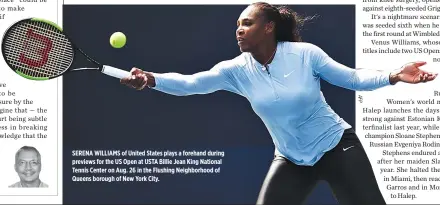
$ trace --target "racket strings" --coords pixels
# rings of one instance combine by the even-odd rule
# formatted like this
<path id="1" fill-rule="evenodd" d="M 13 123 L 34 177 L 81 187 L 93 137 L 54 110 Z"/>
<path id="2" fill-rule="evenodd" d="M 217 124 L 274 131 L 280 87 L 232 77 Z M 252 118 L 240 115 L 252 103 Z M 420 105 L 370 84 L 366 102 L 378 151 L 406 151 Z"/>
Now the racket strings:
<path id="1" fill-rule="evenodd" d="M 70 67 L 74 54 L 70 41 L 65 37 L 63 33 L 53 26 L 43 22 L 33 21 L 27 21 L 19 24 L 14 27 L 5 38 L 4 49 L 5 56 L 11 67 L 26 75 L 34 77 L 53 77 L 61 74 Z"/>
<path id="2" fill-rule="evenodd" d="M 11 56 L 8 55 L 10 53 L 7 53 L 7 58 L 8 57 L 11 57 L 10 63 L 15 66 L 16 66 L 19 71 L 25 74 L 36 77 L 46 77 L 52 75 L 57 72 L 52 70 L 44 69 L 46 68 L 38 69 L 34 69 L 30 67 L 30 66 L 26 64 L 22 65 L 24 63 L 20 61 L 20 55 L 25 48 L 28 51 L 24 52 L 24 56 L 28 59 L 37 60 L 42 57 L 41 56 L 38 51 L 45 48 L 45 44 L 37 40 L 33 39 L 27 39 L 23 42 L 22 46 L 24 48 L 20 48 L 15 42 L 20 42 L 20 36 L 22 33 L 26 33 L 27 29 L 20 27 L 16 27 L 12 32 L 12 36 L 15 37 L 11 39 L 14 41 L 6 41 L 5 45 L 7 49 L 11 49 L 13 55 Z M 12 57 L 16 57 L 14 61 Z"/>
<path id="3" fill-rule="evenodd" d="M 43 77 L 46 73 L 46 75 L 50 73 L 42 69 L 43 70 L 32 70 L 28 68 L 28 65 L 20 69 L 20 67 L 22 63 L 19 59 L 20 59 L 20 53 L 22 53 L 23 48 L 20 51 L 20 47 L 15 46 L 18 44 L 12 44 L 15 42 L 19 42 L 22 37 L 19 35 L 23 35 L 23 33 L 26 33 L 27 29 L 22 26 L 18 26 L 14 28 L 14 29 L 11 33 L 12 39 L 15 41 L 13 42 L 6 41 L 6 46 L 14 46 L 13 48 L 9 47 L 10 50 L 14 52 L 14 56 L 17 56 L 16 60 L 11 59 L 10 63 L 16 66 L 19 66 L 18 70 L 25 74 L 30 75 L 36 77 Z M 41 43 L 33 39 L 27 39 L 27 36 L 25 40 L 21 46 L 25 49 L 27 49 L 27 51 L 25 57 L 29 59 L 38 59 L 40 55 L 36 53 L 39 51 L 37 50 L 44 49 L 44 44 Z M 35 41 L 33 42 L 28 42 L 30 41 Z M 29 46 L 29 45 L 33 45 L 34 46 Z M 33 71 L 35 72 L 30 72 Z"/>
<path id="4" fill-rule="evenodd" d="M 19 51 L 16 47 L 15 50 L 15 56 L 18 56 L 19 61 L 15 61 L 11 60 L 12 64 L 16 66 L 20 66 L 23 62 L 20 58 L 19 54 L 23 53 L 23 50 L 24 50 L 28 51 L 24 53 L 26 58 L 32 60 L 36 60 L 40 58 L 41 58 L 41 54 L 38 53 L 38 51 L 44 49 L 46 45 L 41 42 L 37 39 L 29 38 L 26 36 L 24 40 L 25 41 L 20 42 L 22 43 L 22 49 L 20 50 Z M 29 65 L 26 65 L 20 69 L 20 67 L 17 69 L 23 73 L 36 77 L 44 77 L 47 75 L 53 75 L 54 71 L 49 70 L 42 68 L 44 69 L 33 69 L 29 68 Z M 21 26 L 17 26 L 14 31 L 12 36 L 16 37 L 19 39 L 21 35 L 25 35 L 28 30 L 30 26 L 28 27 Z M 14 40 L 16 40 L 15 37 Z"/>

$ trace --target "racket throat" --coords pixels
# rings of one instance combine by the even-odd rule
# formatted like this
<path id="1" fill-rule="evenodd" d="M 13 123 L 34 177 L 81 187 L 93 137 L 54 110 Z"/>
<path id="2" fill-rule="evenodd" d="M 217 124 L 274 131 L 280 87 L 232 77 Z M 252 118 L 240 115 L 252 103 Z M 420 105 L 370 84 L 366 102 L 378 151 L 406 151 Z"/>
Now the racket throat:
<path id="1" fill-rule="evenodd" d="M 75 68 L 77 69 L 72 69 L 73 71 L 88 70 L 98 70 L 102 71 L 102 68 Z"/>

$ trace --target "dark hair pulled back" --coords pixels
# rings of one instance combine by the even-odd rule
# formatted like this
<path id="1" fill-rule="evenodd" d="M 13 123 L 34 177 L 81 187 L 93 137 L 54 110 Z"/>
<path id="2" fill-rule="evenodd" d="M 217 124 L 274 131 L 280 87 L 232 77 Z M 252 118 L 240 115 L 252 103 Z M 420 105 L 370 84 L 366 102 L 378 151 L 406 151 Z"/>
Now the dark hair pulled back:
<path id="1" fill-rule="evenodd" d="M 291 9 L 289 7 L 283 6 L 276 7 L 267 3 L 263 2 L 252 3 L 252 5 L 258 8 L 261 13 L 266 19 L 267 21 L 271 21 L 275 22 L 275 35 L 276 41 L 300 42 L 302 40 L 300 32 L 303 27 L 305 23 L 311 20 L 317 16 L 304 17 L 295 12 Z"/>

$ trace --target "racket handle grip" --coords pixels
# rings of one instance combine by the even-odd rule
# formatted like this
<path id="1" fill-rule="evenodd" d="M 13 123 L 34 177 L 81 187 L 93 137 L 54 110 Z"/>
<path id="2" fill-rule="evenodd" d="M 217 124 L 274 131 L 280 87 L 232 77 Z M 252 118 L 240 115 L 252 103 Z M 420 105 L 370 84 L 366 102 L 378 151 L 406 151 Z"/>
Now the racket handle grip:
<path id="1" fill-rule="evenodd" d="M 107 75 L 117 78 L 121 79 L 122 78 L 128 77 L 130 76 L 130 72 L 113 67 L 112 66 L 104 65 L 101 72 Z"/>

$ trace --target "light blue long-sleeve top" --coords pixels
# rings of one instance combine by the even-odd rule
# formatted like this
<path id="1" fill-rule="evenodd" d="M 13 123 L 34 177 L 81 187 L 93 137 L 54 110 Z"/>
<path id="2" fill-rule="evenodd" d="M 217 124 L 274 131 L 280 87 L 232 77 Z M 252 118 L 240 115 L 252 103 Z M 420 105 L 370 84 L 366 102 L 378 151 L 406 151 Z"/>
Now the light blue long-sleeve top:
<path id="1" fill-rule="evenodd" d="M 185 75 L 177 73 L 153 73 L 156 84 L 153 89 L 173 95 L 182 96 L 211 93 L 220 90 L 226 90 L 240 95 L 248 99 L 253 109 L 265 124 L 271 136 L 275 146 L 275 153 L 282 156 L 299 165 L 313 166 L 325 153 L 335 147 L 340 140 L 345 129 L 352 127 L 337 115 L 327 103 L 320 89 L 320 78 L 334 85 L 353 90 L 373 90 L 389 85 L 389 73 L 366 69 L 351 69 L 335 61 L 317 46 L 310 43 L 300 42 L 279 42 L 273 60 L 266 68 L 252 57 L 250 53 L 245 52 L 233 59 L 223 61 L 215 65 L 212 69 L 190 75 Z"/>

